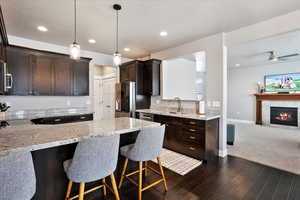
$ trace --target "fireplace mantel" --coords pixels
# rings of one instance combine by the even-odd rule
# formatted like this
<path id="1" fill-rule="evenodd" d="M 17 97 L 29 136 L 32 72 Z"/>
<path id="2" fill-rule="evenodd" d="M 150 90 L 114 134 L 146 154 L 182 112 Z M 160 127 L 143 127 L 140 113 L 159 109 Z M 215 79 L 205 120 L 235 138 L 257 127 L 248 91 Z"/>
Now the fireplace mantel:
<path id="1" fill-rule="evenodd" d="M 300 93 L 286 94 L 274 94 L 268 93 L 270 94 L 263 93 L 265 94 L 255 94 L 256 98 L 256 124 L 262 125 L 262 101 L 300 101 Z"/>

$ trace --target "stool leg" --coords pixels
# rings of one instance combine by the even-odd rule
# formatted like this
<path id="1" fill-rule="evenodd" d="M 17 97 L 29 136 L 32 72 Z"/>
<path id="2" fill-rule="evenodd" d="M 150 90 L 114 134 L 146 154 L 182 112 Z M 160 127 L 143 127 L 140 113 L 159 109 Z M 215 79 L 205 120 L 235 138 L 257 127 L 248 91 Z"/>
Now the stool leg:
<path id="1" fill-rule="evenodd" d="M 164 183 L 165 191 L 167 191 L 168 190 L 166 180 L 164 173 L 163 168 L 161 164 L 160 158 L 158 157 L 157 156 L 157 160 L 160 170 Z"/>
<path id="2" fill-rule="evenodd" d="M 148 161 L 145 161 L 145 176 L 149 175 L 148 174 L 148 168 L 147 170 L 148 165 Z"/>
<path id="3" fill-rule="evenodd" d="M 85 187 L 85 183 L 80 183 L 79 194 L 79 200 L 84 200 L 84 193 Z"/>
<path id="4" fill-rule="evenodd" d="M 70 196 L 72 188 L 73 182 L 71 181 L 69 181 L 67 188 L 67 190 L 65 200 L 68 200 Z"/>
<path id="5" fill-rule="evenodd" d="M 122 185 L 124 178 L 128 163 L 128 158 L 126 158 L 125 161 L 122 171 L 120 180 L 118 188 L 120 189 Z"/>
<path id="6" fill-rule="evenodd" d="M 114 174 L 111 174 L 110 176 L 111 182 L 115 196 L 116 200 L 120 200 L 118 190 L 115 179 Z"/>
<path id="7" fill-rule="evenodd" d="M 107 193 L 105 182 L 106 184 L 105 178 L 102 179 L 103 189 L 103 193 L 105 197 Z"/>
<path id="8" fill-rule="evenodd" d="M 143 166 L 143 162 L 139 162 L 139 176 L 138 191 L 138 200 L 142 200 L 142 176 L 143 168 L 142 170 Z"/>

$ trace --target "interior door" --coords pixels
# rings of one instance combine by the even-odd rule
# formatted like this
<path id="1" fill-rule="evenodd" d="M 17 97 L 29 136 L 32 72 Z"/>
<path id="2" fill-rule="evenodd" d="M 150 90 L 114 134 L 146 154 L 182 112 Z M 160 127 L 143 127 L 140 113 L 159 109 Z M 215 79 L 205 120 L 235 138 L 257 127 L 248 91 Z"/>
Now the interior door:
<path id="1" fill-rule="evenodd" d="M 113 119 L 115 116 L 115 88 L 116 80 L 115 78 L 111 78 L 109 79 L 104 79 L 102 82 L 102 89 L 103 95 L 102 93 L 103 101 L 103 119 Z"/>
<path id="2" fill-rule="evenodd" d="M 95 119 L 98 120 L 102 119 L 103 113 L 102 104 L 103 106 L 103 101 L 101 96 L 102 92 L 101 89 L 102 91 L 102 82 L 101 84 L 102 80 L 100 79 L 95 79 L 94 82 L 94 103 L 95 115 Z"/>

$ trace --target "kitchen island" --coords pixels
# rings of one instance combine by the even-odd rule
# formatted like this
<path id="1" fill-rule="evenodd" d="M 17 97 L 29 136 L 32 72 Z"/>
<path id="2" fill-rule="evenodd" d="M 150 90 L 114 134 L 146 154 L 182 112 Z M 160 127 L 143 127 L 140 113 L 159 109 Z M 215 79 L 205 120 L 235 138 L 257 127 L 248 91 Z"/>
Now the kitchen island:
<path id="1" fill-rule="evenodd" d="M 85 138 L 100 137 L 110 136 L 116 134 L 121 134 L 121 145 L 130 142 L 134 141 L 132 134 L 134 134 L 145 127 L 159 126 L 161 124 L 157 123 L 130 118 L 117 118 L 110 120 L 96 120 L 83 122 L 53 125 L 38 125 L 30 124 L 11 126 L 0 129 L 0 156 L 4 156 L 16 152 L 32 152 L 37 181 L 37 188 L 34 200 L 43 200 L 64 199 L 64 197 L 68 181 L 63 169 L 63 161 L 72 158 L 77 142 Z M 122 139 L 122 135 L 127 137 Z"/>

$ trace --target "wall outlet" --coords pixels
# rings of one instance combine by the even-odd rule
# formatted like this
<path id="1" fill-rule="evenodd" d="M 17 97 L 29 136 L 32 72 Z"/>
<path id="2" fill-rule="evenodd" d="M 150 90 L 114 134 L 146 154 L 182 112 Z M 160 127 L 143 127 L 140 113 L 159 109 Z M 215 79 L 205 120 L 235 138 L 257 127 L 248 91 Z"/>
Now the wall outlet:
<path id="1" fill-rule="evenodd" d="M 156 104 L 160 104 L 160 100 L 156 100 Z"/>
<path id="2" fill-rule="evenodd" d="M 86 105 L 90 105 L 91 103 L 90 99 L 89 101 L 88 99 L 86 102 Z"/>

